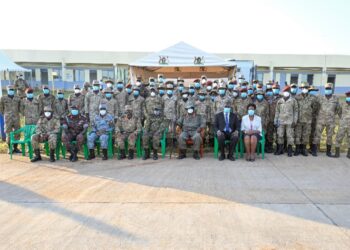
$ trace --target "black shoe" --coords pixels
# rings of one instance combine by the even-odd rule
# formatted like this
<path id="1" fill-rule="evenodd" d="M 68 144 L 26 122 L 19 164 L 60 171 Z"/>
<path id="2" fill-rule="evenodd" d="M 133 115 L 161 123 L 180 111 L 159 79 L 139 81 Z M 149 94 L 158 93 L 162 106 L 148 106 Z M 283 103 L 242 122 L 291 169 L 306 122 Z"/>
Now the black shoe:
<path id="1" fill-rule="evenodd" d="M 150 149 L 145 149 L 144 151 L 143 160 L 146 160 L 150 158 Z"/>
<path id="2" fill-rule="evenodd" d="M 121 160 L 126 158 L 125 149 L 121 149 L 120 152 L 120 158 L 119 159 Z"/>
<path id="3" fill-rule="evenodd" d="M 328 157 L 332 157 L 331 149 L 331 145 L 326 145 L 327 150 L 326 148 L 327 152 L 326 150 L 326 154 Z"/>
<path id="4" fill-rule="evenodd" d="M 266 148 L 265 152 L 266 150 L 266 153 L 273 153 L 273 147 L 271 143 L 267 143 Z"/>
<path id="5" fill-rule="evenodd" d="M 55 149 L 50 149 L 50 162 L 55 162 Z"/>
<path id="6" fill-rule="evenodd" d="M 348 148 L 347 157 L 348 158 L 350 159 L 350 148 Z"/>
<path id="7" fill-rule="evenodd" d="M 283 149 L 283 144 L 277 144 L 277 149 L 276 147 L 275 155 L 280 155 L 284 154 Z"/>
<path id="8" fill-rule="evenodd" d="M 292 145 L 288 145 L 287 147 L 288 157 L 292 157 L 293 156 L 293 152 Z"/>
<path id="9" fill-rule="evenodd" d="M 128 155 L 128 159 L 130 160 L 134 159 L 134 150 L 133 149 L 129 149 Z"/>
<path id="10" fill-rule="evenodd" d="M 179 157 L 178 155 L 177 159 L 181 159 L 179 160 L 186 158 L 186 150 L 181 150 L 180 148 Z"/>
<path id="11" fill-rule="evenodd" d="M 300 153 L 304 156 L 308 156 L 308 153 L 306 149 L 306 145 L 305 144 L 301 144 L 300 147 Z"/>
<path id="12" fill-rule="evenodd" d="M 18 144 L 14 144 L 13 147 L 13 153 L 22 153 L 18 148 Z"/>
<path id="13" fill-rule="evenodd" d="M 194 159 L 199 160 L 200 158 L 198 151 L 194 151 L 193 156 Z"/>
<path id="14" fill-rule="evenodd" d="M 235 156 L 234 158 L 233 154 L 229 154 L 227 158 L 231 161 L 235 161 Z"/>
<path id="15" fill-rule="evenodd" d="M 102 160 L 108 160 L 107 149 L 102 149 Z"/>
<path id="16" fill-rule="evenodd" d="M 315 156 L 316 158 L 317 154 L 317 145 L 316 144 L 312 144 L 311 150 L 312 156 Z"/>
<path id="17" fill-rule="evenodd" d="M 223 161 L 225 158 L 225 154 L 223 154 L 221 153 L 219 157 L 219 161 Z"/>
<path id="18" fill-rule="evenodd" d="M 334 156 L 335 158 L 339 158 L 340 156 L 340 149 L 341 148 L 337 147 L 335 149 L 335 155 Z"/>
<path id="19" fill-rule="evenodd" d="M 74 156 L 74 153 L 72 149 L 68 151 L 70 152 L 70 153 L 69 160 L 69 161 L 73 161 L 72 160 Z"/>
<path id="20" fill-rule="evenodd" d="M 90 160 L 95 159 L 95 150 L 94 149 L 90 149 L 89 151 L 89 155 L 87 160 Z"/>
<path id="21" fill-rule="evenodd" d="M 300 154 L 300 150 L 301 146 L 300 144 L 297 144 L 294 152 L 294 156 L 298 156 Z"/>
<path id="22" fill-rule="evenodd" d="M 31 159 L 31 162 L 35 162 L 43 160 L 42 159 L 40 153 L 40 149 L 35 149 L 37 150 L 34 150 L 35 155 L 33 159 Z"/>
<path id="23" fill-rule="evenodd" d="M 158 160 L 158 154 L 157 150 L 153 150 L 153 160 Z"/>

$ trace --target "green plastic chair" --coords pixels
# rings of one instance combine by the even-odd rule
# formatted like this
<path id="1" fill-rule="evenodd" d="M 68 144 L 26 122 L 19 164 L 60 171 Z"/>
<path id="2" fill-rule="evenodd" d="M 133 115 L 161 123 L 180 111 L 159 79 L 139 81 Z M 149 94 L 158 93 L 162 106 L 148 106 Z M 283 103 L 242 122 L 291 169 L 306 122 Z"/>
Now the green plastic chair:
<path id="1" fill-rule="evenodd" d="M 160 141 L 161 147 L 161 152 L 163 160 L 165 158 L 166 148 L 166 136 L 168 132 L 168 128 L 166 128 L 163 132 L 163 133 L 162 137 Z M 142 156 L 143 156 L 145 152 L 143 148 L 142 149 Z M 149 148 L 152 148 L 151 142 L 149 142 Z"/>
<path id="2" fill-rule="evenodd" d="M 20 144 L 21 146 L 22 156 L 25 156 L 25 147 L 27 144 L 28 148 L 29 158 L 32 159 L 33 157 L 33 150 L 31 142 L 31 137 L 35 132 L 36 126 L 34 125 L 26 125 L 16 131 L 10 132 L 10 158 L 12 161 L 13 151 L 13 144 Z M 20 134 L 22 134 L 23 132 L 23 139 L 16 140 L 15 137 L 15 135 Z"/>
<path id="3" fill-rule="evenodd" d="M 256 150 L 258 156 L 261 152 L 262 159 L 264 159 L 265 155 L 265 131 L 262 131 L 262 136 L 258 143 Z M 245 148 L 243 138 L 243 133 L 241 133 L 240 138 L 240 157 L 243 158 L 243 155 L 245 151 Z"/>
<path id="4" fill-rule="evenodd" d="M 216 159 L 218 158 L 219 148 L 217 136 L 215 134 L 214 139 L 214 158 Z M 239 146 L 240 140 L 238 140 L 238 141 L 235 148 L 236 159 L 238 158 L 239 154 Z M 229 144 L 230 142 L 229 140 L 225 140 L 225 145 Z"/>

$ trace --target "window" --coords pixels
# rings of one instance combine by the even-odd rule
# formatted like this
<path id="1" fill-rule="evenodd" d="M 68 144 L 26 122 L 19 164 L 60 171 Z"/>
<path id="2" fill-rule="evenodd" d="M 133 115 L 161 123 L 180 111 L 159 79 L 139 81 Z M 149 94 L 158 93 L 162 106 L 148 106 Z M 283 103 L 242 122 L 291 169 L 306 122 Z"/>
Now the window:
<path id="1" fill-rule="evenodd" d="M 85 80 L 85 74 L 84 70 L 76 69 L 74 69 L 73 72 L 73 81 L 78 82 L 84 82 Z"/>
<path id="2" fill-rule="evenodd" d="M 297 84 L 298 82 L 298 76 L 299 78 L 298 74 L 291 74 L 291 77 L 290 84 L 294 83 Z"/>
<path id="3" fill-rule="evenodd" d="M 54 80 L 57 81 L 58 80 L 62 80 L 62 69 L 52 69 L 52 72 L 57 74 L 54 76 Z"/>
<path id="4" fill-rule="evenodd" d="M 327 83 L 330 83 L 335 84 L 336 76 L 335 74 L 329 74 L 327 79 Z"/>
<path id="5" fill-rule="evenodd" d="M 308 74 L 307 77 L 307 81 L 309 85 L 313 85 L 314 75 L 312 74 Z"/>
<path id="6" fill-rule="evenodd" d="M 259 82 L 263 82 L 263 73 L 261 72 L 257 72 L 256 78 Z"/>
<path id="7" fill-rule="evenodd" d="M 41 84 L 46 84 L 47 86 L 48 82 L 48 70 L 46 69 L 40 69 L 41 77 Z"/>
<path id="8" fill-rule="evenodd" d="M 102 79 L 105 80 L 110 79 L 114 79 L 114 70 L 102 70 Z"/>
<path id="9" fill-rule="evenodd" d="M 90 82 L 94 81 L 92 80 L 97 80 L 97 70 L 90 70 L 89 73 Z"/>

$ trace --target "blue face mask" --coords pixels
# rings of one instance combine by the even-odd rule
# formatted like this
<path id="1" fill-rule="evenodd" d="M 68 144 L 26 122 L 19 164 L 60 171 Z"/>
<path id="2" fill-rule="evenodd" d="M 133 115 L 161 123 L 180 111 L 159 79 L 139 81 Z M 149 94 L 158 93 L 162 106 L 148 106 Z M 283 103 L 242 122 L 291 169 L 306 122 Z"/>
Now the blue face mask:
<path id="1" fill-rule="evenodd" d="M 230 113 L 231 108 L 227 107 L 224 108 L 224 113 Z"/>
<path id="2" fill-rule="evenodd" d="M 317 91 L 309 91 L 308 93 L 311 95 L 317 95 Z"/>
<path id="3" fill-rule="evenodd" d="M 117 85 L 117 89 L 123 89 L 123 84 L 119 83 Z"/>
<path id="4" fill-rule="evenodd" d="M 182 92 L 184 88 L 184 86 L 179 86 L 178 88 L 180 92 Z"/>
<path id="5" fill-rule="evenodd" d="M 64 98 L 64 94 L 59 93 L 58 95 L 57 93 L 57 98 L 59 99 L 63 99 Z"/>
<path id="6" fill-rule="evenodd" d="M 247 89 L 247 87 L 248 86 L 245 85 L 241 86 L 241 89 Z"/>
<path id="7" fill-rule="evenodd" d="M 228 87 L 228 89 L 234 89 L 234 84 L 229 84 Z"/>
<path id="8" fill-rule="evenodd" d="M 219 89 L 219 95 L 223 95 L 221 96 L 225 95 L 225 89 Z"/>
<path id="9" fill-rule="evenodd" d="M 326 89 L 325 91 L 325 95 L 332 95 L 332 90 L 330 89 Z"/>
<path id="10" fill-rule="evenodd" d="M 263 95 L 259 94 L 258 93 L 257 98 L 259 101 L 263 100 Z"/>
<path id="11" fill-rule="evenodd" d="M 93 86 L 93 91 L 99 91 L 99 86 Z"/>
<path id="12" fill-rule="evenodd" d="M 106 98 L 112 98 L 112 93 L 107 93 L 105 94 Z"/>
<path id="13" fill-rule="evenodd" d="M 159 95 L 161 95 L 161 96 L 165 94 L 165 91 L 161 89 L 160 91 L 159 89 Z"/>
<path id="14" fill-rule="evenodd" d="M 241 98 L 246 98 L 247 97 L 247 93 L 246 92 L 242 92 L 244 93 L 241 93 Z"/>
<path id="15" fill-rule="evenodd" d="M 254 93 L 252 89 L 248 89 L 247 93 L 249 94 L 247 95 L 252 95 Z"/>
<path id="16" fill-rule="evenodd" d="M 45 94 L 49 94 L 50 92 L 50 90 L 45 88 L 44 90 L 43 88 L 43 93 Z"/>
<path id="17" fill-rule="evenodd" d="M 273 93 L 272 91 L 268 91 L 267 93 L 266 91 L 266 95 L 270 97 L 271 95 L 272 97 Z"/>
<path id="18" fill-rule="evenodd" d="M 248 115 L 251 116 L 253 116 L 255 112 L 255 110 L 249 109 L 248 111 Z"/>
<path id="19" fill-rule="evenodd" d="M 32 94 L 34 93 L 27 93 L 26 95 L 28 99 L 32 99 L 34 95 Z"/>
<path id="20" fill-rule="evenodd" d="M 10 96 L 14 96 L 14 92 L 15 94 L 14 90 L 8 90 L 8 95 Z"/>
<path id="21" fill-rule="evenodd" d="M 278 89 L 272 89 L 273 93 L 273 94 L 278 95 L 280 92 L 280 90 Z"/>
<path id="22" fill-rule="evenodd" d="M 199 95 L 199 99 L 200 101 L 204 101 L 205 100 L 205 96 L 201 95 Z"/>
<path id="23" fill-rule="evenodd" d="M 346 102 L 350 102 L 350 97 L 346 97 Z"/>
<path id="24" fill-rule="evenodd" d="M 130 88 L 126 88 L 127 93 L 131 94 L 129 93 L 131 93 L 131 89 Z"/>
<path id="25" fill-rule="evenodd" d="M 75 116 L 79 114 L 79 111 L 76 109 L 72 109 L 71 112 L 72 115 Z"/>
<path id="26" fill-rule="evenodd" d="M 291 92 L 292 94 L 296 94 L 297 92 L 297 88 L 291 88 Z"/>
<path id="27" fill-rule="evenodd" d="M 192 88 L 190 88 L 189 91 L 190 94 L 194 94 L 195 90 Z"/>
<path id="28" fill-rule="evenodd" d="M 211 96 L 211 101 L 213 101 L 214 102 L 216 98 L 216 96 Z"/>
<path id="29" fill-rule="evenodd" d="M 139 96 L 139 91 L 133 91 L 133 95 L 136 97 Z"/>
<path id="30" fill-rule="evenodd" d="M 196 82 L 195 84 L 195 88 L 199 89 L 201 87 L 200 83 Z"/>
<path id="31" fill-rule="evenodd" d="M 173 95 L 173 90 L 167 90 L 167 95 Z"/>
<path id="32" fill-rule="evenodd" d="M 256 89 L 257 85 L 258 84 L 253 84 L 253 88 Z"/>

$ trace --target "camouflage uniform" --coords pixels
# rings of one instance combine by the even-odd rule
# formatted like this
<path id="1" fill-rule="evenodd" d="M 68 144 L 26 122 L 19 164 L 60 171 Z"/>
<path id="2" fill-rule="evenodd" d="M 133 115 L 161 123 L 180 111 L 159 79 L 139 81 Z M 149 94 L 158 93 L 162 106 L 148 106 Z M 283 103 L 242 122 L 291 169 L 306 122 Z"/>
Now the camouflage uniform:
<path id="1" fill-rule="evenodd" d="M 163 99 L 164 103 L 164 124 L 165 128 L 168 128 L 168 134 L 170 137 L 170 134 L 174 132 L 174 125 L 176 121 L 177 111 L 177 96 L 173 94 L 174 95 L 168 96 L 170 95 L 165 95 Z"/>
<path id="2" fill-rule="evenodd" d="M 122 91 L 117 90 L 114 95 L 115 95 L 114 99 L 115 98 L 118 104 L 119 109 L 118 112 L 118 117 L 122 116 L 125 110 L 125 106 L 127 105 L 128 95 L 125 90 L 120 90 Z"/>
<path id="3" fill-rule="evenodd" d="M 298 122 L 295 129 L 295 144 L 297 145 L 301 145 L 299 144 L 305 145 L 309 144 L 309 140 L 311 131 L 312 113 L 312 112 L 315 108 L 315 106 L 316 100 L 311 96 L 307 94 L 300 94 L 295 97 L 298 102 L 299 107 L 299 111 Z"/>
<path id="4" fill-rule="evenodd" d="M 350 103 L 343 103 L 341 107 L 340 119 L 339 124 L 338 132 L 336 138 L 335 147 L 338 148 L 340 147 L 343 140 L 345 138 L 347 139 L 347 143 L 349 150 L 350 148 Z M 347 138 L 346 136 L 347 134 Z"/>
<path id="5" fill-rule="evenodd" d="M 266 132 L 269 120 L 269 106 L 268 102 L 264 99 L 260 101 L 257 98 L 255 102 L 254 102 L 256 106 L 255 114 L 261 117 L 262 127 L 263 131 L 265 131 Z"/>
<path id="6" fill-rule="evenodd" d="M 113 93 L 112 89 L 108 88 L 107 87 L 104 91 L 105 95 L 107 94 L 111 94 L 112 96 L 111 98 L 107 98 L 106 96 L 101 100 L 101 104 L 102 103 L 106 106 L 107 110 L 108 113 L 112 115 L 115 120 L 118 118 L 119 114 L 119 106 L 117 100 L 113 98 Z"/>
<path id="7" fill-rule="evenodd" d="M 68 114 L 62 122 L 63 125 L 62 142 L 66 147 L 69 152 L 71 149 L 71 142 L 75 140 L 76 142 L 76 146 L 77 150 L 81 149 L 82 146 L 84 142 L 84 134 L 86 131 L 88 127 L 88 122 L 86 117 L 80 114 L 79 114 L 75 116 L 71 114 Z"/>
<path id="8" fill-rule="evenodd" d="M 232 104 L 232 101 L 230 97 L 226 95 L 224 96 L 218 95 L 215 101 L 215 105 L 214 110 L 215 108 L 215 114 L 219 114 L 217 113 L 223 112 L 225 105 L 229 100 Z"/>
<path id="9" fill-rule="evenodd" d="M 144 117 L 145 105 L 144 107 L 145 100 L 142 96 L 138 96 L 136 97 L 133 95 L 129 95 L 128 102 L 128 106 L 129 104 L 132 108 L 132 112 L 135 117 L 140 119 L 140 121 L 143 121 Z"/>
<path id="10" fill-rule="evenodd" d="M 54 103 L 53 108 L 55 116 L 57 116 L 60 120 L 64 118 L 68 113 L 68 101 L 65 99 L 59 99 L 57 98 Z"/>
<path id="11" fill-rule="evenodd" d="M 101 101 L 103 97 L 100 91 L 98 92 L 89 92 L 86 94 L 84 103 L 85 107 L 85 114 L 89 116 L 87 118 L 91 121 L 93 121 L 96 116 L 99 115 L 99 108 Z"/>
<path id="12" fill-rule="evenodd" d="M 243 98 L 239 97 L 241 98 L 236 99 L 235 102 L 236 107 L 237 111 L 237 116 L 239 120 L 242 120 L 242 117 L 247 114 L 247 105 L 251 103 L 251 99 L 249 97 Z"/>
<path id="13" fill-rule="evenodd" d="M 80 114 L 84 114 L 85 112 L 85 96 L 81 93 L 72 93 L 68 98 L 68 106 L 70 107 L 74 106 L 78 109 Z"/>
<path id="14" fill-rule="evenodd" d="M 198 99 L 195 103 L 196 110 L 196 114 L 201 116 L 206 120 L 205 135 L 204 134 L 207 143 L 209 143 L 209 139 L 211 130 L 210 126 L 211 127 L 214 125 L 210 123 L 211 110 L 210 109 L 210 99 L 206 98 L 206 92 L 203 88 L 198 94 Z M 202 96 L 204 96 L 204 100 L 201 100 Z"/>
<path id="15" fill-rule="evenodd" d="M 274 138 L 275 136 L 275 128 L 274 121 L 275 117 L 276 109 L 277 102 L 281 99 L 281 96 L 279 95 L 275 95 L 268 98 L 267 101 L 269 105 L 269 117 L 267 126 L 266 137 L 267 146 L 269 147 L 270 153 L 273 149 L 273 144 L 276 138 Z"/>
<path id="16" fill-rule="evenodd" d="M 26 80 L 22 79 L 23 78 L 19 78 L 15 81 L 14 86 L 14 88 L 17 90 L 17 94 L 20 98 L 24 98 L 26 96 L 25 91 L 25 90 L 30 87 L 29 86 Z"/>
<path id="17" fill-rule="evenodd" d="M 44 111 L 44 107 L 48 107 L 47 106 L 51 107 L 51 109 L 55 109 L 54 108 L 55 97 L 51 94 L 46 95 L 42 93 L 37 98 L 39 105 L 39 109 L 40 115 L 42 115 Z"/>
<path id="18" fill-rule="evenodd" d="M 25 98 L 21 100 L 20 109 L 22 115 L 24 116 L 25 120 L 25 125 L 36 125 L 38 120 L 39 120 L 40 115 L 39 112 L 39 105 L 38 100 L 33 98 L 34 99 L 31 99 Z"/>
<path id="19" fill-rule="evenodd" d="M 143 141 L 143 147 L 148 155 L 150 154 L 148 152 L 150 139 L 152 139 L 152 146 L 154 153 L 155 154 L 156 154 L 158 149 L 161 137 L 165 128 L 164 123 L 164 117 L 162 113 L 162 107 L 160 106 L 156 106 L 155 105 L 154 110 L 160 111 L 158 115 L 154 114 L 151 114 L 147 116 L 144 127 L 142 139 Z"/>
<path id="20" fill-rule="evenodd" d="M 153 91 L 155 92 L 156 94 L 155 89 L 152 88 L 150 94 L 145 100 L 144 107 L 145 112 L 144 115 L 146 120 L 149 117 L 147 116 L 153 115 L 154 108 L 156 107 L 160 107 L 163 112 L 164 104 L 164 102 L 162 97 L 156 95 L 154 96 L 151 95 Z"/>

